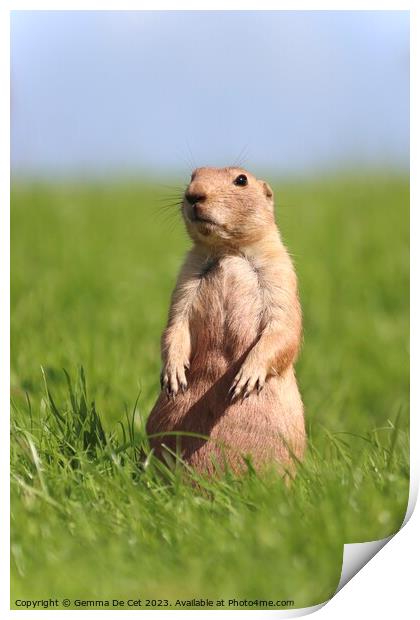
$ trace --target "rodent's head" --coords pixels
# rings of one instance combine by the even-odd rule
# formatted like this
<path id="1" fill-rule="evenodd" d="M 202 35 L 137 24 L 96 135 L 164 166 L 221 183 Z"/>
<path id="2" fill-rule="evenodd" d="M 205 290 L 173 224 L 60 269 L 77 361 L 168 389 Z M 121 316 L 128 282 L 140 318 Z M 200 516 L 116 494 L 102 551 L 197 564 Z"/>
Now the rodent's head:
<path id="1" fill-rule="evenodd" d="M 185 192 L 182 206 L 182 210 L 187 229 L 192 239 L 196 242 L 208 245 L 226 245 L 239 246 L 256 241 L 263 236 L 266 228 L 274 226 L 274 206 L 273 193 L 269 185 L 245 170 L 236 167 L 218 168 L 203 167 L 197 169 L 192 173 L 190 182 Z"/>

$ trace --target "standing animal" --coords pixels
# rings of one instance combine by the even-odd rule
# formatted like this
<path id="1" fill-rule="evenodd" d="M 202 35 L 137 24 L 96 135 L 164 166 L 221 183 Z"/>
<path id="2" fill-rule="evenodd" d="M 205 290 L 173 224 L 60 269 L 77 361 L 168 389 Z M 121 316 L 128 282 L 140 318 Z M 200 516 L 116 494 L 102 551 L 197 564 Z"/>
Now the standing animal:
<path id="1" fill-rule="evenodd" d="M 301 316 L 296 274 L 275 222 L 273 193 L 269 185 L 246 171 L 235 167 L 219 168 L 203 167 L 194 171 L 182 201 L 182 215 L 193 244 L 180 271 L 172 298 L 167 326 L 162 335 L 161 392 L 146 424 L 151 446 L 158 457 L 163 458 L 166 451 L 178 452 L 184 462 L 200 473 L 214 475 L 227 466 L 240 473 L 250 460 L 259 471 L 272 464 L 281 471 L 293 475 L 296 461 L 303 458 L 306 440 L 303 406 L 295 377 L 294 366 L 301 342 Z"/>

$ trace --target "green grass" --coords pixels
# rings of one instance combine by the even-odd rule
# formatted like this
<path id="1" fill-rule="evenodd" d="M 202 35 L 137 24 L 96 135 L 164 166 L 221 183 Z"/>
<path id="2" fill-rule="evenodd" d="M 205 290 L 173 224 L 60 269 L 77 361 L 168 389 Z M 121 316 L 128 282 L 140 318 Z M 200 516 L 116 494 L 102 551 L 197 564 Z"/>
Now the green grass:
<path id="1" fill-rule="evenodd" d="M 276 189 L 279 226 L 294 258 L 299 277 L 306 335 L 297 371 L 305 406 L 310 448 L 294 484 L 287 489 L 273 473 L 261 478 L 251 471 L 242 480 L 231 477 L 209 483 L 203 493 L 184 481 L 180 468 L 169 473 L 151 458 L 144 471 L 137 468 L 136 449 L 144 443 L 144 423 L 157 395 L 160 365 L 159 340 L 166 318 L 170 293 L 188 242 L 175 209 L 164 215 L 158 207 L 163 190 L 150 184 L 78 185 L 14 185 L 12 196 L 12 307 L 11 311 L 12 447 L 12 607 L 16 598 L 123 599 L 194 599 L 290 599 L 297 607 L 317 604 L 333 594 L 340 576 L 343 543 L 378 539 L 397 531 L 405 515 L 408 493 L 408 359 L 409 209 L 408 178 L 387 174 L 280 183 Z M 83 364 L 88 386 L 79 370 Z"/>

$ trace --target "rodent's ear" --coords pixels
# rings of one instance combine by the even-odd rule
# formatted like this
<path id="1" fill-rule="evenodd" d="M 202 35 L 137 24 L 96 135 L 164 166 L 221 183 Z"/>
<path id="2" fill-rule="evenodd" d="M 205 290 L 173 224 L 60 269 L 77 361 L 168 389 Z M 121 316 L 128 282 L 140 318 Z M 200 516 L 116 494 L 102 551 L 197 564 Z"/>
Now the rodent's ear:
<path id="1" fill-rule="evenodd" d="M 273 198 L 273 192 L 271 188 L 268 183 L 264 182 L 263 181 L 263 186 L 265 193 L 268 199 L 269 198 Z"/>
<path id="2" fill-rule="evenodd" d="M 268 183 L 264 181 L 260 181 L 261 184 L 265 195 L 272 207 L 274 203 L 274 196 L 273 191 L 269 184 Z"/>

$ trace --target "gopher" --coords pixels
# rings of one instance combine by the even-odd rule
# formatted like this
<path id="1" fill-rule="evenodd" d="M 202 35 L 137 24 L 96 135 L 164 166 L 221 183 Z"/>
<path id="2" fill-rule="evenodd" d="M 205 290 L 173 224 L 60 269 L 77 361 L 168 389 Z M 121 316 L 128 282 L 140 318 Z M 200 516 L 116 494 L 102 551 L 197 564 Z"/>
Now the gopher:
<path id="1" fill-rule="evenodd" d="M 193 244 L 181 268 L 171 302 L 168 322 L 161 341 L 162 365 L 160 394 L 147 422 L 146 430 L 155 454 L 165 461 L 165 453 L 178 453 L 184 462 L 201 474 L 214 475 L 228 467 L 239 473 L 251 463 L 258 471 L 273 465 L 284 473 L 293 473 L 296 460 L 302 460 L 306 441 L 303 405 L 295 377 L 294 366 L 300 347 L 301 333 L 301 314 L 295 270 L 275 222 L 273 192 L 269 185 L 246 171 L 235 167 L 219 168 L 202 167 L 194 171 L 182 201 L 182 215 Z"/>

